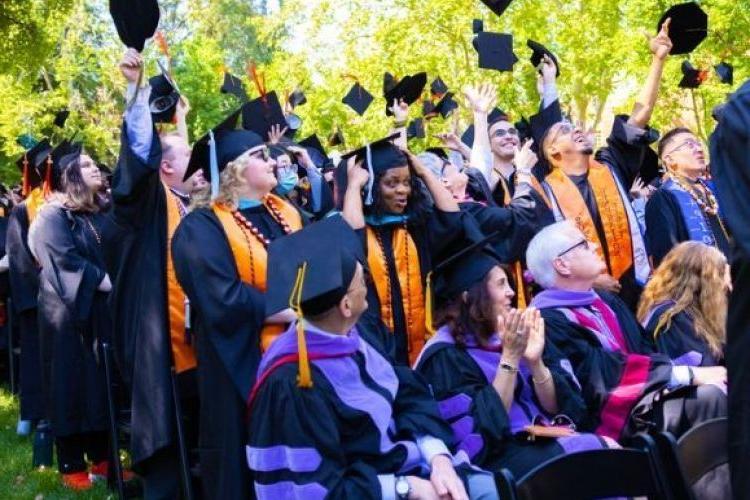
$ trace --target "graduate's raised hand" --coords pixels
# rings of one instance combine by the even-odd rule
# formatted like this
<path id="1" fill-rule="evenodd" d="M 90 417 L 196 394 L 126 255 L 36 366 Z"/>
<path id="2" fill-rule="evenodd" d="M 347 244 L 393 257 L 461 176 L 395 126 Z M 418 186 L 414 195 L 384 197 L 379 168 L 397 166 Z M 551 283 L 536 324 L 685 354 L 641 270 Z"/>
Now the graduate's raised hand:
<path id="1" fill-rule="evenodd" d="M 510 309 L 505 315 L 498 318 L 498 328 L 501 332 L 501 337 L 503 349 L 502 357 L 503 361 L 517 367 L 518 363 L 524 354 L 528 343 L 529 327 L 525 321 L 524 312 L 514 309 Z"/>
<path id="2" fill-rule="evenodd" d="M 369 179 L 369 172 L 364 168 L 362 168 L 361 162 L 356 161 L 356 157 L 352 157 L 348 159 L 347 166 L 347 176 L 348 186 L 361 190 L 367 183 Z"/>
<path id="3" fill-rule="evenodd" d="M 544 320 L 541 316 L 540 311 L 530 306 L 526 311 L 526 320 L 529 325 L 529 335 L 527 345 L 524 354 L 524 358 L 530 366 L 533 366 L 541 360 L 544 349 L 545 341 L 545 325 Z"/>
<path id="4" fill-rule="evenodd" d="M 405 124 L 408 119 L 408 113 L 409 105 L 402 99 L 394 99 L 392 104 L 388 109 L 394 114 L 394 121 L 397 123 L 403 123 Z"/>
<path id="5" fill-rule="evenodd" d="M 268 133 L 268 142 L 271 144 L 278 144 L 288 129 L 286 126 L 282 128 L 281 125 L 275 124 L 277 125 L 272 125 Z"/>
<path id="6" fill-rule="evenodd" d="M 497 99 L 497 94 L 496 90 L 492 84 L 486 83 L 480 85 L 464 87 L 463 92 L 465 98 L 469 106 L 474 113 L 479 113 L 488 114 L 495 104 Z"/>
<path id="7" fill-rule="evenodd" d="M 527 139 L 521 147 L 516 150 L 514 160 L 514 164 L 518 173 L 530 175 L 532 168 L 537 164 L 538 160 L 536 153 L 531 149 L 534 143 L 533 139 Z"/>
<path id="8" fill-rule="evenodd" d="M 136 83 L 143 66 L 143 57 L 134 48 L 128 48 L 119 64 L 120 71 L 129 83 Z"/>
<path id="9" fill-rule="evenodd" d="M 449 457 L 445 455 L 437 455 L 432 460 L 430 481 L 440 499 L 464 500 L 468 500 L 468 496 L 463 483 L 456 473 Z"/>
<path id="10" fill-rule="evenodd" d="M 545 53 L 540 64 L 540 68 L 542 77 L 542 83 L 545 84 L 555 83 L 557 75 L 557 66 L 552 58 Z"/>
<path id="11" fill-rule="evenodd" d="M 672 49 L 673 44 L 669 36 L 669 27 L 671 23 L 671 18 L 667 18 L 662 25 L 659 33 L 649 41 L 649 46 L 650 50 L 655 57 L 663 60 L 668 56 Z"/>

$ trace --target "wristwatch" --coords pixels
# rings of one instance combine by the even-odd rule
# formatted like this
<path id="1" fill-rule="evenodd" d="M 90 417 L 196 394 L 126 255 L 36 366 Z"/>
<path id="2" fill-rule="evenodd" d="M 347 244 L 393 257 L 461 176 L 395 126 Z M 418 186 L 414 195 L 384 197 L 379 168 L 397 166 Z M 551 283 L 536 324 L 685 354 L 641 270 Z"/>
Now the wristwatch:
<path id="1" fill-rule="evenodd" d="M 395 484 L 395 490 L 397 498 L 404 500 L 408 499 L 409 495 L 411 491 L 411 486 L 406 477 L 404 476 L 397 476 Z"/>
<path id="2" fill-rule="evenodd" d="M 505 362 L 501 362 L 499 365 L 500 369 L 511 373 L 515 373 L 519 372 L 518 367 L 514 366 L 509 363 Z"/>

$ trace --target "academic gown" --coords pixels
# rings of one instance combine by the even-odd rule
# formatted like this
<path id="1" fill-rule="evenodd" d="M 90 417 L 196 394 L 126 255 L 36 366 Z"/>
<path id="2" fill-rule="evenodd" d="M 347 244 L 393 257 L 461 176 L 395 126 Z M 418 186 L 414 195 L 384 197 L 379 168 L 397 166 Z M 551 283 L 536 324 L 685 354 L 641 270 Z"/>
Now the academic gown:
<path id="1" fill-rule="evenodd" d="M 439 263 L 441 257 L 446 257 L 456 242 L 481 238 L 480 230 L 470 214 L 462 212 L 444 212 L 437 209 L 431 209 L 423 221 L 407 221 L 407 230 L 414 242 L 418 255 L 423 288 L 425 285 L 426 277 L 433 265 Z M 402 227 L 403 223 L 392 223 L 394 224 L 369 225 L 379 237 L 382 244 L 389 275 L 394 326 L 392 339 L 386 345 L 387 355 L 397 363 L 409 365 L 409 357 L 403 294 L 399 276 L 397 272 L 392 241 L 394 232 L 397 227 Z M 368 279 L 368 291 L 367 295 L 368 309 L 364 316 L 381 317 L 381 305 L 374 282 Z M 365 254 L 369 256 L 366 230 L 358 230 L 364 248 Z"/>
<path id="2" fill-rule="evenodd" d="M 732 270 L 734 289 L 730 299 L 727 323 L 727 342 L 725 357 L 729 380 L 729 455 L 734 499 L 750 499 L 750 455 L 747 451 L 750 447 L 750 367 L 748 360 L 750 356 L 750 298 L 750 226 L 747 222 L 750 218 L 750 160 L 748 156 L 748 144 L 750 140 L 750 83 L 746 82 L 734 93 L 725 106 L 717 128 L 711 138 L 710 145 L 712 173 L 717 189 L 717 196 L 734 239 Z"/>
<path id="3" fill-rule="evenodd" d="M 131 393 L 131 443 L 130 452 L 135 466 L 176 441 L 176 437 L 170 368 L 172 363 L 169 330 L 166 273 L 167 243 L 167 202 L 159 173 L 161 150 L 158 136 L 155 131 L 149 155 L 146 163 L 131 151 L 125 124 L 123 124 L 120 154 L 112 185 L 113 210 L 111 215 L 113 231 L 107 236 L 105 248 L 108 267 L 113 284 L 110 300 L 114 329 L 115 355 L 123 378 Z"/>
<path id="4" fill-rule="evenodd" d="M 523 431 L 526 426 L 534 424 L 549 425 L 554 417 L 543 410 L 533 388 L 530 369 L 522 361 L 518 375 L 513 402 L 508 412 L 492 384 L 501 358 L 500 344 L 490 347 L 479 347 L 472 337 L 465 346 L 458 346 L 447 328 L 443 326 L 428 343 L 420 356 L 415 369 L 425 378 L 438 402 L 442 417 L 450 423 L 459 448 L 465 451 L 474 464 L 487 470 L 499 472 L 501 468 L 509 468 L 515 477 L 521 477 L 536 466 L 553 457 L 570 452 L 604 448 L 606 444 L 601 438 L 592 434 L 580 434 L 563 438 L 540 438 L 533 442 L 528 441 Z M 559 407 L 558 415 L 565 415 L 567 424 L 573 424 L 579 432 L 586 429 L 588 417 L 586 406 L 580 392 L 580 385 L 573 374 L 570 364 L 551 346 L 545 346 L 544 360 L 551 373 Z"/>
<path id="5" fill-rule="evenodd" d="M 381 498 L 384 486 L 386 477 L 414 474 L 425 477 L 428 472 L 416 441 L 417 437 L 432 436 L 451 446 L 451 433 L 422 379 L 407 367 L 392 365 L 354 331 L 346 335 L 332 335 L 309 330 L 305 333 L 310 361 L 312 388 L 297 387 L 298 368 L 296 331 L 293 327 L 276 340 L 265 356 L 259 370 L 257 387 L 249 404 L 250 411 L 247 461 L 254 473 L 255 493 L 259 499 L 302 498 L 360 499 Z M 453 465 L 467 464 L 465 454 L 457 452 Z"/>
<path id="6" fill-rule="evenodd" d="M 49 355 L 50 365 L 45 376 L 48 392 L 48 410 L 55 436 L 60 437 L 87 432 L 106 431 L 108 423 L 104 366 L 99 345 L 111 339 L 111 322 L 107 304 L 107 293 L 97 290 L 106 273 L 100 244 L 96 234 L 100 234 L 104 216 L 100 214 L 86 214 L 66 209 L 57 204 L 48 204 L 41 209 L 31 229 L 30 244 L 35 251 L 41 267 L 40 286 L 38 298 L 40 335 L 45 356 Z"/>
<path id="7" fill-rule="evenodd" d="M 714 366 L 723 365 L 723 358 L 713 353 L 705 340 L 698 336 L 689 313 L 683 310 L 670 318 L 669 326 L 660 328 L 656 333 L 657 327 L 666 310 L 673 306 L 672 301 L 656 307 L 647 319 L 645 329 L 650 336 L 655 338 L 658 351 L 667 355 L 676 365 L 701 366 Z"/>
<path id="8" fill-rule="evenodd" d="M 29 219 L 25 201 L 12 208 L 8 221 L 6 237 L 6 251 L 8 255 L 9 267 L 10 295 L 12 300 L 12 309 L 7 312 L 12 315 L 19 334 L 21 352 L 19 361 L 20 403 L 20 412 L 22 420 L 37 420 L 45 417 L 45 396 L 43 382 L 42 354 L 41 350 L 37 314 L 37 297 L 39 290 L 39 268 L 28 247 Z"/>
<path id="9" fill-rule="evenodd" d="M 680 242 L 691 240 L 680 205 L 674 195 L 662 186 L 652 195 L 646 205 L 646 243 L 649 256 L 653 259 L 653 266 L 658 266 L 669 251 Z M 716 247 L 729 258 L 730 254 L 730 243 L 721 224 L 716 216 L 706 216 L 705 219 L 709 226 L 713 235 Z"/>
<path id="10" fill-rule="evenodd" d="M 251 479 L 245 462 L 243 445 L 246 441 L 246 428 L 245 407 L 260 359 L 260 334 L 265 318 L 265 294 L 240 280 L 233 255 L 221 223 L 210 209 L 202 208 L 193 211 L 184 217 L 174 234 L 172 242 L 172 254 L 177 278 L 190 301 L 198 367 L 198 380 L 200 399 L 200 423 L 199 440 L 201 471 L 205 494 L 210 498 L 250 498 Z M 285 234 L 282 228 L 262 206 L 240 211 L 267 238 L 272 240 Z"/>

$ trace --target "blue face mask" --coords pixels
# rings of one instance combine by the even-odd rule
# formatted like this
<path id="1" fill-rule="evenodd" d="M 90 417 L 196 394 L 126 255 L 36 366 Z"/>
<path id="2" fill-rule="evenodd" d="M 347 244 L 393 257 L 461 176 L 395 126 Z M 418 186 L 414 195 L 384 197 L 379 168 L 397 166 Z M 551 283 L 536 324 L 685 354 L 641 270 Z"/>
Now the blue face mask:
<path id="1" fill-rule="evenodd" d="M 292 171 L 288 171 L 285 176 L 278 180 L 278 184 L 275 189 L 279 195 L 286 195 L 292 191 L 296 186 L 299 180 L 298 172 Z"/>
<path id="2" fill-rule="evenodd" d="M 261 202 L 258 200 L 243 198 L 238 199 L 238 209 L 241 210 L 255 208 L 261 205 Z"/>

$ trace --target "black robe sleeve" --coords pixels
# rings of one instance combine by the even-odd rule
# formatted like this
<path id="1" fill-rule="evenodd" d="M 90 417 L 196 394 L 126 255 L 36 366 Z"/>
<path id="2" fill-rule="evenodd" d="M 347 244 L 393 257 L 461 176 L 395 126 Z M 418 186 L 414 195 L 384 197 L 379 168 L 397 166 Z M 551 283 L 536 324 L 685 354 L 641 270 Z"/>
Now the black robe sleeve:
<path id="1" fill-rule="evenodd" d="M 639 174 L 646 148 L 648 147 L 648 129 L 642 130 L 627 124 L 628 115 L 616 115 L 611 133 L 607 140 L 607 146 L 596 152 L 596 159 L 600 162 L 609 166 L 618 176 L 623 188 L 627 191 Z"/>
<path id="2" fill-rule="evenodd" d="M 337 426 L 338 421 L 333 405 L 323 395 L 328 385 L 322 376 L 314 376 L 317 369 L 313 366 L 313 390 L 298 389 L 296 382 L 297 370 L 296 363 L 290 363 L 279 368 L 263 383 L 255 398 L 251 411 L 249 432 L 250 446 L 248 451 L 250 466 L 254 474 L 255 492 L 258 499 L 299 498 L 303 495 L 315 498 L 347 499 L 351 498 L 374 499 L 381 498 L 381 489 L 376 468 L 360 460 L 352 462 L 345 455 L 343 441 L 347 438 Z M 287 451 L 271 462 L 263 459 L 270 448 L 284 446 Z"/>
<path id="3" fill-rule="evenodd" d="M 24 202 L 14 207 L 9 217 L 6 240 L 6 251 L 9 263 L 9 275 L 13 310 L 18 314 L 28 310 L 36 308 L 39 283 L 39 268 L 28 247 L 28 232 L 29 226 L 28 213 Z"/>
<path id="4" fill-rule="evenodd" d="M 197 319 L 225 366 L 227 373 L 232 379 L 243 400 L 247 399 L 254 381 L 260 357 L 260 331 L 265 319 L 265 303 L 264 294 L 241 280 L 228 242 L 218 219 L 206 208 L 191 212 L 183 219 L 175 232 L 172 242 L 172 254 L 178 281 L 189 298 Z"/>
<path id="5" fill-rule="evenodd" d="M 689 316 L 683 311 L 673 316 L 670 320 L 669 325 L 660 329 L 657 334 L 655 331 L 662 314 L 654 314 L 646 328 L 650 335 L 655 336 L 657 348 L 660 352 L 666 354 L 676 365 L 705 366 L 714 366 L 723 364 L 722 360 L 717 358 L 711 350 L 705 340 L 699 337 Z"/>
<path id="6" fill-rule="evenodd" d="M 532 149 L 539 157 L 539 161 L 532 170 L 534 174 L 541 183 L 551 170 L 548 163 L 544 158 L 540 151 L 542 147 L 543 140 L 548 130 L 555 124 L 563 120 L 562 112 L 559 100 L 559 98 L 546 107 L 541 107 L 540 111 L 529 119 L 532 137 L 534 141 Z"/>
<path id="7" fill-rule="evenodd" d="M 88 319 L 96 292 L 106 273 L 104 269 L 96 265 L 90 260 L 83 257 L 76 246 L 71 228 L 73 221 L 63 208 L 52 206 L 45 206 L 39 213 L 34 223 L 32 242 L 46 281 L 50 283 L 61 300 L 74 314 L 74 320 L 83 322 Z"/>
<path id="8" fill-rule="evenodd" d="M 670 250 L 680 242 L 687 239 L 684 223 L 680 211 L 671 194 L 663 189 L 659 189 L 655 192 L 646 205 L 645 219 L 646 223 L 646 242 L 648 254 L 653 260 L 653 267 L 658 266 Z"/>

